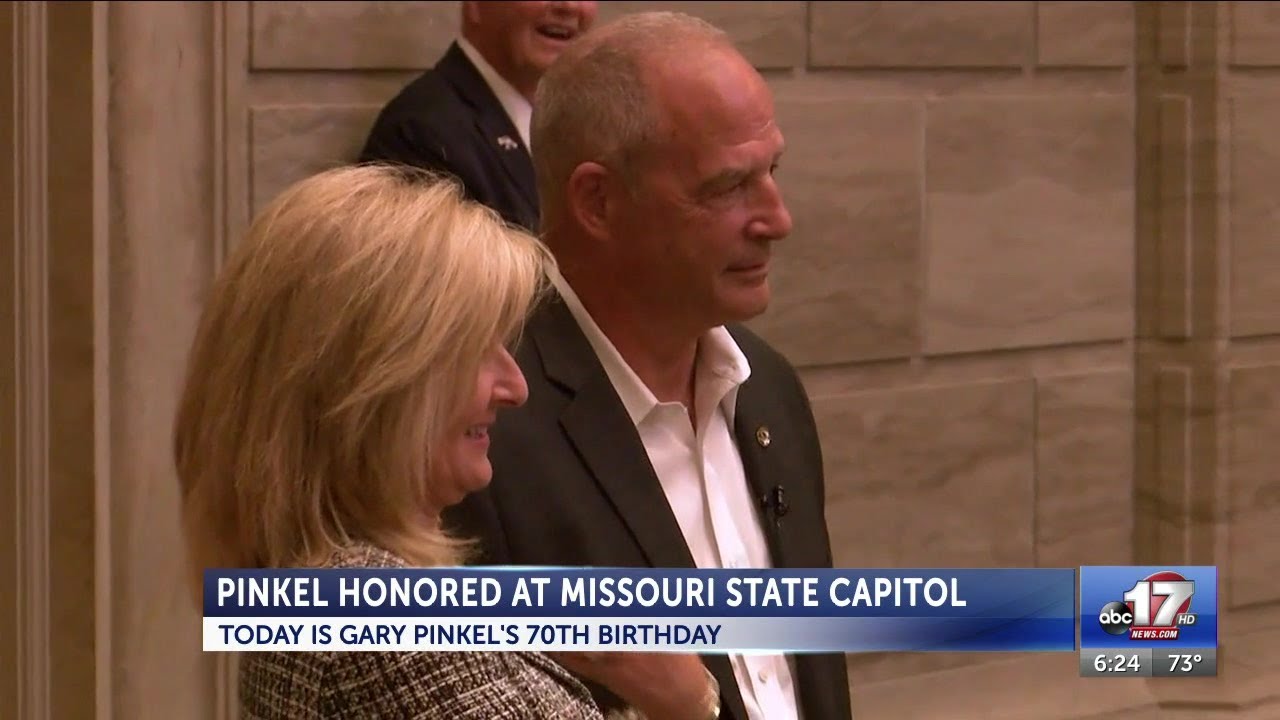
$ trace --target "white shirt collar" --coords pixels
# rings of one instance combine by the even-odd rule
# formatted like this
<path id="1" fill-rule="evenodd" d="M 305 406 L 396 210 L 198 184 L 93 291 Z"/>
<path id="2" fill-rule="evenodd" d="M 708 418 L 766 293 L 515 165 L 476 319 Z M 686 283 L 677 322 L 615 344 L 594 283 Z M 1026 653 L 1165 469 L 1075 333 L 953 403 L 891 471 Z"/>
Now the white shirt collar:
<path id="1" fill-rule="evenodd" d="M 502 77 L 469 41 L 459 36 L 456 41 L 463 52 L 475 66 L 496 96 L 519 133 L 526 149 L 531 148 L 530 137 L 530 129 L 532 109 L 531 103 L 508 81 Z"/>
<path id="2" fill-rule="evenodd" d="M 652 392 L 630 367 L 587 311 L 576 294 L 561 274 L 554 268 L 550 273 L 551 282 L 563 299 L 594 350 L 633 423 L 638 426 L 660 403 Z M 733 427 L 738 387 L 750 377 L 749 362 L 727 329 L 722 326 L 711 329 L 700 339 L 696 373 L 699 397 L 709 392 L 713 396 L 710 400 L 724 409 L 729 427 Z M 705 416 L 706 412 L 698 412 L 699 416 Z"/>

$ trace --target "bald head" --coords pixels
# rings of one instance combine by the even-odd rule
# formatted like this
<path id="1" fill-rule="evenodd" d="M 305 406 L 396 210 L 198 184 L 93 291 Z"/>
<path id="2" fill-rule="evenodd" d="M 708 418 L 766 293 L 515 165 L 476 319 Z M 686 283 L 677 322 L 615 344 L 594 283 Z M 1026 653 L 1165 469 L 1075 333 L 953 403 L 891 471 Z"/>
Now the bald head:
<path id="1" fill-rule="evenodd" d="M 646 75 L 652 105 L 655 109 L 655 138 L 665 143 L 703 142 L 708 135 L 717 135 L 739 126 L 745 117 L 755 129 L 773 122 L 773 105 L 771 92 L 763 78 L 736 50 L 727 46 L 713 46 L 703 51 L 694 62 L 678 57 L 664 57 L 651 64 Z"/>
<path id="2" fill-rule="evenodd" d="M 544 226 L 552 229 L 564 212 L 565 186 L 576 167 L 585 162 L 598 162 L 627 177 L 637 169 L 648 148 L 658 141 L 668 123 L 671 109 L 686 103 L 689 97 L 678 94 L 689 85 L 681 82 L 694 68 L 725 67 L 735 62 L 753 72 L 724 32 L 704 21 L 681 13 L 655 12 L 632 14 L 591 31 L 574 42 L 551 67 L 538 85 L 531 127 L 531 142 Z"/>

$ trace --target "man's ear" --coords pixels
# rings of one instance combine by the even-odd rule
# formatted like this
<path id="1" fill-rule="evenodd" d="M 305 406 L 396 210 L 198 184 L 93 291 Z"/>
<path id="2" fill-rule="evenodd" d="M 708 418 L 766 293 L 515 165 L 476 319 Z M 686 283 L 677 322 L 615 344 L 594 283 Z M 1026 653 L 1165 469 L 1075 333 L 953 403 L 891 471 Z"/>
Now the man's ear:
<path id="1" fill-rule="evenodd" d="M 610 208 L 608 186 L 611 179 L 607 168 L 595 162 L 585 162 L 578 165 L 570 175 L 567 185 L 567 204 L 570 212 L 579 226 L 593 238 L 605 238 L 608 233 Z"/>

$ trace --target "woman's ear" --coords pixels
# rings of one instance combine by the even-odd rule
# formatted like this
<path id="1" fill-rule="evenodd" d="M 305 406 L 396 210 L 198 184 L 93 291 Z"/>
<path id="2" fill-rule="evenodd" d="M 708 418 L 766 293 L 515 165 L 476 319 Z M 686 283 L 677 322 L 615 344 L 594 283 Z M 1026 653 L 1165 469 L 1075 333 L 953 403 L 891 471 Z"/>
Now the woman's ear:
<path id="1" fill-rule="evenodd" d="M 593 238 L 602 238 L 608 235 L 609 219 L 609 209 L 608 184 L 610 179 L 608 169 L 598 163 L 586 162 L 577 166 L 570 175 L 567 185 L 566 199 L 569 211 L 579 226 Z"/>

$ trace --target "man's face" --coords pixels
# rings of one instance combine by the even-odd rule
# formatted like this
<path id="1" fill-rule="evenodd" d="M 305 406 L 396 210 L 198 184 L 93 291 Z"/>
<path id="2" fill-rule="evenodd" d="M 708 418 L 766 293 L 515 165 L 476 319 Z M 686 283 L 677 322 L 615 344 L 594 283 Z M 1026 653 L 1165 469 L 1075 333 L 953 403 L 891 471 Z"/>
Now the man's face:
<path id="1" fill-rule="evenodd" d="M 716 51 L 706 60 L 657 67 L 653 87 L 665 124 L 658 143 L 639 169 L 633 193 L 614 192 L 619 211 L 610 233 L 639 294 L 655 313 L 698 324 L 699 330 L 726 323 L 745 321 L 766 311 L 770 298 L 769 277 L 772 243 L 789 235 L 793 224 L 773 175 L 785 142 L 775 123 L 772 96 L 762 78 L 736 52 Z"/>
<path id="2" fill-rule="evenodd" d="M 468 3 L 465 12 L 476 42 L 491 64 L 518 88 L 532 87 L 572 40 L 588 30 L 594 23 L 598 10 L 596 2 L 516 2 L 483 1 Z"/>

